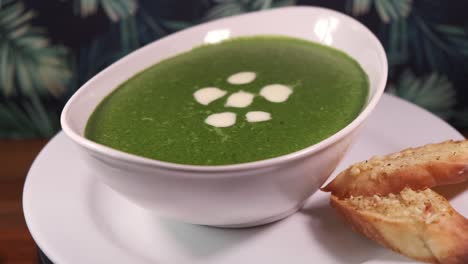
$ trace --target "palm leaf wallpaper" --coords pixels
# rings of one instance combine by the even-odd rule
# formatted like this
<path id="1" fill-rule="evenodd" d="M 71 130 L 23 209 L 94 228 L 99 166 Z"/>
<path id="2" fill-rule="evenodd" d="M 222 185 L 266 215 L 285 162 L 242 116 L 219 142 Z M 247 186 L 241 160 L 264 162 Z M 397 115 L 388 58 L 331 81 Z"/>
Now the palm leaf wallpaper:
<path id="1" fill-rule="evenodd" d="M 386 49 L 389 60 L 389 78 L 387 91 L 427 109 L 459 128 L 468 128 L 468 23 L 468 18 L 463 12 L 468 9 L 468 1 L 424 0 L 298 0 L 196 0 L 192 1 L 172 0 L 58 0 L 38 1 L 34 0 L 0 0 L 0 138 L 49 138 L 60 130 L 59 119 L 60 112 L 68 98 L 85 82 L 108 65 L 141 46 L 174 32 L 199 23 L 227 16 L 290 5 L 315 5 L 331 8 L 352 15 L 369 27 L 380 39 Z"/>

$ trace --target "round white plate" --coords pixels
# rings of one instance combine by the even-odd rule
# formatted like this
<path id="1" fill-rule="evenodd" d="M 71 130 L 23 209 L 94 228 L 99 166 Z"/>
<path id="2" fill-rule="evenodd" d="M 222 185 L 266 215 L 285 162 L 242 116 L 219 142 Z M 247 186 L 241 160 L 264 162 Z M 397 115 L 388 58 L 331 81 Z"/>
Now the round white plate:
<path id="1" fill-rule="evenodd" d="M 56 263 L 200 263 L 322 263 L 408 263 L 412 261 L 383 248 L 353 232 L 335 213 L 328 203 L 329 194 L 319 192 L 312 196 L 301 211 L 281 221 L 260 227 L 247 229 L 220 229 L 181 223 L 161 218 L 150 212 L 138 207 L 99 182 L 77 153 L 75 146 L 60 132 L 41 152 L 31 167 L 24 187 L 23 202 L 25 218 L 33 238 L 49 258 Z M 351 164 L 374 155 L 397 151 L 403 148 L 450 139 L 463 139 L 459 133 L 440 119 L 417 107 L 394 97 L 385 95 L 370 118 L 360 138 L 337 169 L 338 172 Z M 468 193 L 466 189 L 451 199 L 453 206 L 463 214 L 468 217 Z"/>

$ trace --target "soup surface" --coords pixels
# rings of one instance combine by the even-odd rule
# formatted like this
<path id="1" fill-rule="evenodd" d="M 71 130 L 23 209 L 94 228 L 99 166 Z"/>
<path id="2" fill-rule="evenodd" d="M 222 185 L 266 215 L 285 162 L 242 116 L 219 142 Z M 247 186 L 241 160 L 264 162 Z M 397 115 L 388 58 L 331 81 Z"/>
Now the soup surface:
<path id="1" fill-rule="evenodd" d="M 298 39 L 276 36 L 258 36 L 246 38 L 236 38 L 219 43 L 201 46 L 190 51 L 162 61 L 137 74 L 122 84 L 99 104 L 89 119 L 85 132 L 87 138 L 118 150 L 158 160 L 183 164 L 208 165 L 222 165 L 249 162 L 280 156 L 308 147 L 332 135 L 347 125 L 359 114 L 366 102 L 369 88 L 367 76 L 358 63 L 342 52 L 322 45 Z"/>

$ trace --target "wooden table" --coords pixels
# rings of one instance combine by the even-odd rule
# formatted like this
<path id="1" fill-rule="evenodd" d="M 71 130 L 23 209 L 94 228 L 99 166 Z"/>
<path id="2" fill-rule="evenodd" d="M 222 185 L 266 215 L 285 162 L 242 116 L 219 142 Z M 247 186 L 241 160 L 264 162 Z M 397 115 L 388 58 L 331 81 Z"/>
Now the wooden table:
<path id="1" fill-rule="evenodd" d="M 0 158 L 1 162 L 0 177 L 0 264 L 7 263 L 22 263 L 29 264 L 38 262 L 37 249 L 26 226 L 22 210 L 22 190 L 27 172 L 33 160 L 43 146 L 46 144 L 47 140 L 28 140 L 12 141 L 0 140 Z M 464 135 L 468 138 L 468 131 L 464 131 Z"/>
<path id="2" fill-rule="evenodd" d="M 29 264 L 38 262 L 37 251 L 35 244 L 30 235 L 25 223 L 22 208 L 22 191 L 26 174 L 33 160 L 48 140 L 24 140 L 12 141 L 0 140 L 0 158 L 1 162 L 0 173 L 0 263 L 25 263 Z"/>

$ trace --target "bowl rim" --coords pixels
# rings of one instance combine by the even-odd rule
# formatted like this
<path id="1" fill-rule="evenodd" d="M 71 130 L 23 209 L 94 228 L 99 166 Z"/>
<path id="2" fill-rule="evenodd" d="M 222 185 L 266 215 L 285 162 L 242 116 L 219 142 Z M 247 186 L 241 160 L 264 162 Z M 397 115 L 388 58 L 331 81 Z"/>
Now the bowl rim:
<path id="1" fill-rule="evenodd" d="M 357 20 L 346 14 L 327 8 L 312 6 L 292 6 L 252 12 L 214 20 L 181 30 L 149 43 L 118 60 L 99 72 L 80 87 L 88 86 L 90 82 L 104 74 L 109 68 L 114 66 L 134 53 L 142 50 L 157 41 L 168 38 L 175 34 L 182 34 L 186 31 L 205 26 L 215 24 L 221 21 L 234 20 L 240 17 L 254 16 L 262 13 L 301 10 L 309 9 L 331 14 L 340 18 L 357 26 L 369 36 L 379 56 L 383 63 L 383 76 L 376 85 L 376 89 L 372 97 L 354 120 L 338 131 L 321 141 L 302 149 L 290 153 L 275 157 L 262 160 L 241 163 L 222 165 L 198 165 L 184 164 L 164 161 L 148 158 L 125 152 L 94 142 L 82 136 L 69 126 L 68 121 L 69 112 L 71 107 L 77 99 L 84 94 L 84 89 L 78 89 L 71 97 L 65 105 L 62 111 L 60 120 L 62 128 L 66 135 L 79 145 L 99 155 L 92 155 L 101 160 L 100 154 L 119 161 L 169 170 L 186 172 L 209 173 L 241 171 L 277 166 L 281 164 L 298 160 L 320 151 L 332 145 L 346 136 L 358 128 L 369 115 L 375 107 L 383 94 L 387 80 L 388 72 L 388 63 L 385 51 L 382 45 L 376 36 L 365 26 Z"/>

